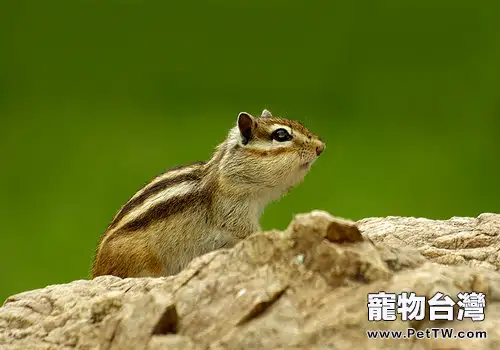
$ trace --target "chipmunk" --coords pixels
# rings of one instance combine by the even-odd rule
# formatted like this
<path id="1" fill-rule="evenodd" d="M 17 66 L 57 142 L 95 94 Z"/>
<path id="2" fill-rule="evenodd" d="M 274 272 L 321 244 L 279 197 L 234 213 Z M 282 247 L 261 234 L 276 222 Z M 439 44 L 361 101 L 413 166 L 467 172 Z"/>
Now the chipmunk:
<path id="1" fill-rule="evenodd" d="M 228 248 L 255 232 L 260 231 L 259 218 L 267 204 L 277 199 L 301 182 L 313 163 L 326 147 L 323 141 L 298 122 L 272 115 L 268 110 L 264 110 L 258 118 L 244 112 L 239 113 L 236 124 L 230 131 L 225 141 L 218 146 L 210 160 L 167 170 L 140 189 L 117 213 L 99 242 L 92 268 L 92 278 L 102 275 L 114 275 L 120 277 L 153 277 L 166 276 L 178 273 L 195 257 L 220 248 Z"/>

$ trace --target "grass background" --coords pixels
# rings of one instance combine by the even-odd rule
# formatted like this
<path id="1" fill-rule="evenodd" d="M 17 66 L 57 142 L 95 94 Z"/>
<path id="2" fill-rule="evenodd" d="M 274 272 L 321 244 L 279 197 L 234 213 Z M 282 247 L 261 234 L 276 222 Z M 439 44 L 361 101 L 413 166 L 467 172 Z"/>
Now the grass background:
<path id="1" fill-rule="evenodd" d="M 0 299 L 21 291 L 88 277 L 96 242 L 119 207 L 152 176 L 171 166 L 208 158 L 216 145 L 223 140 L 241 110 L 257 114 L 263 109 L 300 120 L 326 140 L 327 149 L 304 182 L 281 201 L 268 207 L 262 219 L 263 228 L 284 228 L 294 214 L 318 208 L 351 219 L 376 216 L 399 215 L 446 219 L 452 216 L 475 216 L 482 212 L 500 212 L 499 162 L 500 158 L 500 26 L 498 1 L 429 0 L 337 1 L 259 0 L 234 2 L 219 0 L 193 2 L 167 1 L 18 1 L 0 3 L 0 223 Z"/>

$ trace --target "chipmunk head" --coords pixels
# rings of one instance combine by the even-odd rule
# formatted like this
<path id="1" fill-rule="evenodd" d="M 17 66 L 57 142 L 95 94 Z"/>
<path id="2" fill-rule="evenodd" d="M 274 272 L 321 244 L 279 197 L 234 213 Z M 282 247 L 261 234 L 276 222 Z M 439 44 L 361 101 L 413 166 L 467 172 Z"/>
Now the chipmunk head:
<path id="1" fill-rule="evenodd" d="M 264 110 L 260 117 L 254 117 L 248 113 L 244 112 L 239 113 L 236 125 L 230 132 L 220 164 L 221 175 L 234 185 L 240 185 L 244 188 L 253 188 L 258 192 L 262 191 L 269 192 L 271 197 L 278 197 L 301 181 L 309 170 L 311 165 L 325 149 L 325 145 L 318 136 L 313 134 L 299 122 L 280 117 L 274 117 L 268 110 Z"/>

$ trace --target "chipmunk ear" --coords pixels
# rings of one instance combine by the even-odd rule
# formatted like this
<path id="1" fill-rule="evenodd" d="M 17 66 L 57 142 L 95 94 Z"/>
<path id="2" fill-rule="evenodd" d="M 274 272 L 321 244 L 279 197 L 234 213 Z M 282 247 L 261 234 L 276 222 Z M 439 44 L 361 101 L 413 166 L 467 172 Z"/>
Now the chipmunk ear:
<path id="1" fill-rule="evenodd" d="M 241 112 L 238 116 L 238 122 L 237 122 L 240 133 L 242 137 L 242 142 L 245 146 L 246 145 L 252 136 L 253 129 L 254 125 L 254 119 L 250 114 L 245 112 Z"/>
<path id="2" fill-rule="evenodd" d="M 263 118 L 272 117 L 272 115 L 270 111 L 266 109 L 264 109 L 261 114 L 262 119 Z"/>

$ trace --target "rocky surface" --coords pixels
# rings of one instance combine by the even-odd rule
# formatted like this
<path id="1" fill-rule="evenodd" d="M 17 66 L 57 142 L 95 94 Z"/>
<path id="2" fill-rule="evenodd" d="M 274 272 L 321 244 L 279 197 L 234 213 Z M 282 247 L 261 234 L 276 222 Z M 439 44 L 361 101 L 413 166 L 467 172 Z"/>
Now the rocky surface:
<path id="1" fill-rule="evenodd" d="M 499 252 L 500 214 L 483 214 L 477 218 L 453 218 L 447 221 L 394 217 L 365 219 L 355 223 L 335 218 L 324 212 L 317 211 L 297 216 L 285 231 L 272 231 L 255 234 L 231 249 L 219 250 L 197 258 L 179 275 L 156 279 L 150 278 L 124 279 L 107 276 L 21 293 L 8 298 L 0 309 L 0 349 L 313 349 L 500 349 L 500 295 Z M 367 294 L 380 291 L 396 293 L 405 291 L 431 297 L 438 291 L 456 298 L 457 293 L 467 291 L 483 292 L 486 296 L 485 321 L 428 321 L 428 312 L 422 321 L 368 321 Z M 488 339 L 367 339 L 366 330 L 405 330 L 410 327 L 417 329 L 452 327 L 456 330 L 486 330 Z"/>
<path id="2" fill-rule="evenodd" d="M 500 267 L 500 260 L 499 256 L 500 244 L 499 236 L 500 214 L 483 213 L 476 218 L 460 217 L 454 217 L 449 220 L 441 221 L 419 218 L 394 217 L 362 219 L 357 223 L 360 230 L 374 242 L 385 244 L 392 247 L 414 247 L 426 258 L 437 263 L 449 265 L 459 265 L 463 264 L 473 267 L 480 267 L 497 271 Z"/>

